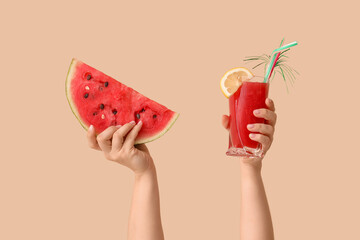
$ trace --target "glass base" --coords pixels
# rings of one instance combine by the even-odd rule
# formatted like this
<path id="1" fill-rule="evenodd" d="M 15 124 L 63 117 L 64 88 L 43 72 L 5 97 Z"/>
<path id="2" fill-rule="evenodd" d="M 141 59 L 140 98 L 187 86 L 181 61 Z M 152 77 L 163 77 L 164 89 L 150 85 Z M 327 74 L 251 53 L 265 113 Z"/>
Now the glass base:
<path id="1" fill-rule="evenodd" d="M 243 148 L 241 148 L 231 147 L 227 150 L 226 155 L 231 156 L 240 156 L 252 158 L 263 157 L 264 155 L 264 154 L 261 148 L 257 148 L 257 149 L 245 147 Z"/>

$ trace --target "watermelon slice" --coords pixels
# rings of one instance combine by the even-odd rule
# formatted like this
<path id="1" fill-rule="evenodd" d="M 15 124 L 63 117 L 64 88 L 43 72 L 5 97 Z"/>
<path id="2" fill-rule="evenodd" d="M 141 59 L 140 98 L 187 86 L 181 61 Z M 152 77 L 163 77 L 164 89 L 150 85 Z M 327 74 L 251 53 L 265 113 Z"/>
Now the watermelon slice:
<path id="1" fill-rule="evenodd" d="M 78 60 L 73 59 L 70 65 L 66 81 L 66 95 L 70 106 L 74 114 L 82 126 L 87 130 L 90 125 L 93 125 L 97 134 L 101 132 L 111 125 L 122 125 L 131 121 L 139 122 L 141 120 L 143 124 L 142 128 L 137 137 L 135 144 L 150 142 L 158 138 L 167 132 L 178 118 L 179 114 L 152 100 L 144 96 L 131 88 Z"/>

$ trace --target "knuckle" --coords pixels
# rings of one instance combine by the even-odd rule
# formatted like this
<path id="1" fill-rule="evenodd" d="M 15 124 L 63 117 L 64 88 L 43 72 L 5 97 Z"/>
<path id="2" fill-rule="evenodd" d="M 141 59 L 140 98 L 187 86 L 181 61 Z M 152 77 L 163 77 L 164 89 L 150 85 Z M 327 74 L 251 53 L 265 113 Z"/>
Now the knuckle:
<path id="1" fill-rule="evenodd" d="M 260 134 L 257 134 L 256 137 L 257 140 L 261 142 L 264 142 L 264 135 Z"/>
<path id="2" fill-rule="evenodd" d="M 261 134 L 254 134 L 253 136 L 253 140 L 258 141 L 261 139 Z"/>
<path id="3" fill-rule="evenodd" d="M 267 129 L 270 134 L 273 134 L 274 130 L 274 127 L 270 125 L 267 125 Z"/>
<path id="4" fill-rule="evenodd" d="M 136 130 L 133 130 L 129 132 L 126 138 L 129 139 L 131 139 L 135 137 L 137 133 Z"/>
<path id="5" fill-rule="evenodd" d="M 267 145 L 269 145 L 271 141 L 269 137 L 266 136 L 264 140 Z"/>
<path id="6" fill-rule="evenodd" d="M 271 108 L 275 110 L 275 106 L 274 101 L 270 99 L 270 104 Z"/>
<path id="7" fill-rule="evenodd" d="M 119 152 L 110 152 L 110 154 L 109 154 L 112 161 L 121 161 L 121 156 L 120 158 Z"/>
<path id="8" fill-rule="evenodd" d="M 269 138 L 266 136 L 261 134 L 259 137 L 261 142 L 265 143 L 266 145 L 268 142 Z"/>
<path id="9" fill-rule="evenodd" d="M 264 115 L 268 118 L 272 115 L 272 111 L 271 111 L 267 109 L 264 110 Z"/>
<path id="10" fill-rule="evenodd" d="M 122 149 L 121 150 L 118 155 L 118 159 L 121 161 L 125 160 L 128 156 L 128 154 L 126 150 Z"/>
<path id="11" fill-rule="evenodd" d="M 112 154 L 108 153 L 104 153 L 105 158 L 109 160 L 113 161 L 113 157 Z"/>
<path id="12" fill-rule="evenodd" d="M 119 127 L 113 126 L 112 125 L 111 131 L 114 133 L 120 129 Z"/>
<path id="13" fill-rule="evenodd" d="M 259 132 L 262 132 L 264 129 L 264 124 L 259 123 L 255 125 L 255 130 Z"/>
<path id="14" fill-rule="evenodd" d="M 267 111 L 269 110 L 265 109 L 259 109 L 259 110 L 258 114 L 257 114 L 259 118 L 266 118 L 268 116 L 268 112 Z"/>
<path id="15" fill-rule="evenodd" d="M 130 157 L 132 152 L 131 153 L 131 149 L 127 148 L 124 148 L 123 150 L 126 157 L 129 158 Z"/>
<path id="16" fill-rule="evenodd" d="M 116 131 L 113 135 L 113 137 L 120 138 L 122 138 L 122 131 L 118 131 L 120 130 Z"/>
<path id="17" fill-rule="evenodd" d="M 269 134 L 267 133 L 271 132 L 270 125 L 269 125 L 265 123 L 266 124 L 259 124 L 258 131 L 263 134 Z"/>
<path id="18" fill-rule="evenodd" d="M 100 135 L 99 134 L 96 138 L 96 139 L 98 142 L 102 142 L 104 140 L 102 136 Z"/>
<path id="19" fill-rule="evenodd" d="M 96 147 L 96 145 L 92 142 L 91 141 L 88 145 L 90 148 L 95 149 Z"/>
<path id="20" fill-rule="evenodd" d="M 131 147 L 129 150 L 129 155 L 131 158 L 135 156 L 136 150 L 135 152 L 135 147 Z"/>

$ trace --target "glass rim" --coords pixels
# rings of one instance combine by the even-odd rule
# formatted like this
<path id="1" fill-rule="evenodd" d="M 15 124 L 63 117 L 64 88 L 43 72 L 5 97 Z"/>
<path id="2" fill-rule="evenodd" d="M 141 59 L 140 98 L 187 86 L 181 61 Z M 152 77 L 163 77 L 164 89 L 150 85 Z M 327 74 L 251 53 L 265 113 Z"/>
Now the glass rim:
<path id="1" fill-rule="evenodd" d="M 259 81 L 260 83 L 260 78 L 262 82 L 263 81 L 265 77 L 263 76 L 254 75 L 254 77 L 253 75 L 250 79 L 248 76 L 242 76 L 240 77 L 242 81 L 253 81 L 251 80 Z"/>

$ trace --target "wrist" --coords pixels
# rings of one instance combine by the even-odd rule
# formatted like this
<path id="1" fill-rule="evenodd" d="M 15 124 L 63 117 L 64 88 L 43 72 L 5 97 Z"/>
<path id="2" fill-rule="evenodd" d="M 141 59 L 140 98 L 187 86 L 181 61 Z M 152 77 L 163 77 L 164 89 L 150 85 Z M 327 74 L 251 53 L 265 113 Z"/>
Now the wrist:
<path id="1" fill-rule="evenodd" d="M 240 168 L 240 172 L 241 170 L 242 175 L 261 175 L 261 172 L 262 164 L 261 160 L 252 159 L 248 159 L 249 158 L 245 159 L 241 159 Z"/>
<path id="2" fill-rule="evenodd" d="M 145 170 L 141 171 L 134 171 L 135 177 L 135 179 L 139 179 L 144 177 L 147 176 L 156 176 L 156 169 L 154 164 L 151 158 L 148 162 L 148 166 Z"/>

